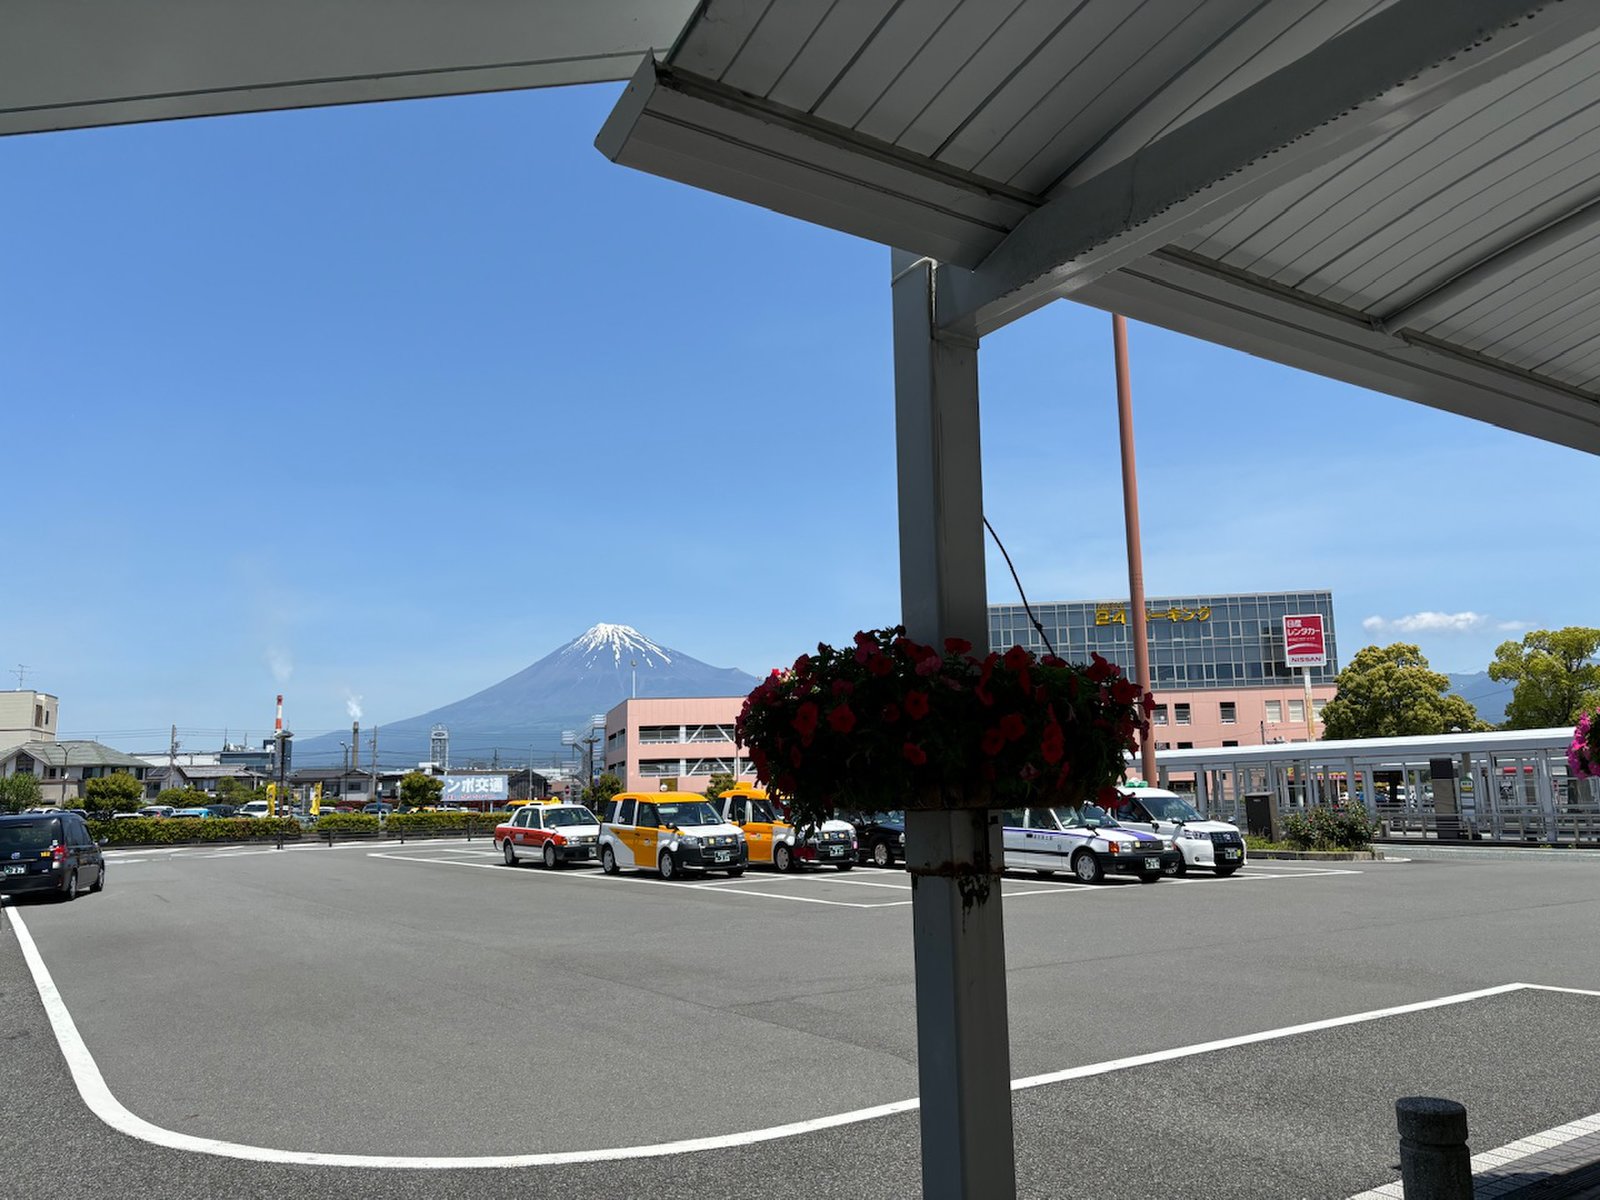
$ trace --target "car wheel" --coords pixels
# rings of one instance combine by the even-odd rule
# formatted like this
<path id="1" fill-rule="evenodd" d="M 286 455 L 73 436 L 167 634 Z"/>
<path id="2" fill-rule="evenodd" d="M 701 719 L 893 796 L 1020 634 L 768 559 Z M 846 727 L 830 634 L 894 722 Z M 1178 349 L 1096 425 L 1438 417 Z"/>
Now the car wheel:
<path id="1" fill-rule="evenodd" d="M 675 878 L 677 873 L 675 863 L 670 852 L 663 850 L 658 859 L 658 871 L 662 880 L 671 880 Z"/>
<path id="2" fill-rule="evenodd" d="M 105 882 L 105 869 L 103 863 L 99 869 L 94 884 L 87 890 L 91 893 L 99 893 L 104 890 Z"/>
<path id="3" fill-rule="evenodd" d="M 1219 866 L 1215 868 L 1215 873 L 1217 877 L 1222 878 L 1228 877 L 1235 873 L 1239 868 L 1234 864 L 1229 866 Z"/>
<path id="4" fill-rule="evenodd" d="M 886 842 L 880 841 L 874 843 L 871 854 L 873 863 L 880 868 L 887 868 L 893 865 L 893 853 Z"/>
<path id="5" fill-rule="evenodd" d="M 839 872 L 843 872 L 852 870 L 855 864 L 848 862 L 842 862 L 836 865 Z"/>
<path id="6" fill-rule="evenodd" d="M 543 864 L 546 869 L 553 870 L 558 867 L 558 859 L 555 847 L 552 843 L 546 841 L 543 851 Z"/>
<path id="7" fill-rule="evenodd" d="M 745 872 L 746 868 L 742 866 L 735 868 L 730 868 L 727 873 L 730 878 L 740 878 Z"/>
<path id="8" fill-rule="evenodd" d="M 502 844 L 502 849 L 505 865 L 514 867 L 520 864 L 512 843 L 508 837 Z"/>
<path id="9" fill-rule="evenodd" d="M 1164 876 L 1164 871 L 1157 871 L 1155 872 L 1141 872 L 1138 876 L 1140 884 L 1147 884 L 1159 882 Z"/>
<path id="10" fill-rule="evenodd" d="M 1187 872 L 1187 864 L 1181 851 L 1179 851 L 1176 865 L 1164 869 L 1164 873 L 1177 877 L 1184 876 Z"/>
<path id="11" fill-rule="evenodd" d="M 773 855 L 773 866 L 778 873 L 788 873 L 793 867 L 793 858 L 789 847 L 785 845 L 774 846 Z"/>
<path id="12" fill-rule="evenodd" d="M 1100 882 L 1103 876 L 1102 871 L 1097 859 L 1093 853 L 1088 851 L 1080 851 L 1071 863 L 1075 876 L 1080 882 L 1091 884 Z"/>
<path id="13" fill-rule="evenodd" d="M 75 867 L 66 875 L 59 898 L 63 902 L 70 902 L 76 898 L 78 891 L 78 873 Z"/>
<path id="14" fill-rule="evenodd" d="M 1041 878 L 1052 878 L 1056 873 L 1053 869 L 1036 869 L 1035 874 Z"/>
<path id="15" fill-rule="evenodd" d="M 617 874 L 619 869 L 612 848 L 608 845 L 601 850 L 601 867 L 604 874 L 612 875 Z"/>

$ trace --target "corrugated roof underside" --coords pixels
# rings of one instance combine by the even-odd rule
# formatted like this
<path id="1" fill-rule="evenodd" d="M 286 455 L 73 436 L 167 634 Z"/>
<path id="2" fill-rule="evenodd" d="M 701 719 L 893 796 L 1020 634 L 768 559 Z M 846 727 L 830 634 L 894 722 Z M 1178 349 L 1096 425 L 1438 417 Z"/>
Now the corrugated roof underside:
<path id="1" fill-rule="evenodd" d="M 1382 320 L 1482 261 L 1600 199 L 1600 39 L 1599 35 L 1584 39 L 1450 103 L 1357 154 L 1347 155 L 1258 200 L 1197 236 L 1182 239 L 1185 248 L 1287 289 Z M 1513 254 L 1459 295 L 1437 305 L 1405 327 L 1467 350 L 1589 391 L 1600 381 L 1600 330 L 1592 320 L 1600 290 L 1600 222 L 1571 221 L 1563 234 L 1532 254 Z"/>
<path id="2" fill-rule="evenodd" d="M 711 0 L 670 56 L 673 66 L 1020 191 L 1046 195 L 1064 182 L 1091 174 L 1198 115 L 1383 8 L 1389 0 L 942 0 Z"/>

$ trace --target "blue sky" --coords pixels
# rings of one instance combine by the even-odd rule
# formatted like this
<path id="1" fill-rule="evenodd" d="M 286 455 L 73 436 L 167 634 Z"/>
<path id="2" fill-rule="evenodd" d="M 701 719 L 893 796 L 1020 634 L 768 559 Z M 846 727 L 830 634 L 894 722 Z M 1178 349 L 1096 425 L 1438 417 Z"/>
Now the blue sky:
<path id="1" fill-rule="evenodd" d="M 0 665 L 28 664 L 27 685 L 60 695 L 63 730 L 132 747 L 161 746 L 174 722 L 192 749 L 269 728 L 276 691 L 299 734 L 347 727 L 353 701 L 369 725 L 407 717 L 499 681 L 598 621 L 622 622 L 698 658 L 759 673 L 814 643 L 896 620 L 898 603 L 887 250 L 610 164 L 591 145 L 618 89 L 610 86 L 281 113 L 0 139 L 6 257 L 0 361 L 14 558 L 0 613 Z M 1439 670 L 1476 671 L 1522 629 L 1596 623 L 1593 565 L 1570 546 L 1600 482 L 1596 458 L 1135 324 L 1130 332 L 1149 594 L 1333 588 L 1342 657 L 1371 642 L 1417 641 Z M 1035 600 L 1122 597 L 1126 592 L 1108 314 L 1060 302 L 985 339 L 982 356 L 985 504 Z M 990 555 L 991 598 L 1016 599 L 1002 561 Z"/>

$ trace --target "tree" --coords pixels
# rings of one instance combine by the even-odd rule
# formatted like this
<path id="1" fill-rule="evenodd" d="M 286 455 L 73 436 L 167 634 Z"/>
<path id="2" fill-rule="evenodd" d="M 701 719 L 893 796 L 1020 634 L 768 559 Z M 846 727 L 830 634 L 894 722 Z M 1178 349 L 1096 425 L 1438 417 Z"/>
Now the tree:
<path id="1" fill-rule="evenodd" d="M 730 772 L 717 772 L 712 774 L 704 793 L 705 797 L 709 800 L 715 800 L 730 790 L 736 785 L 736 781 Z"/>
<path id="2" fill-rule="evenodd" d="M 1470 702 L 1455 694 L 1445 694 L 1449 686 L 1448 675 L 1432 671 L 1417 645 L 1398 643 L 1385 647 L 1368 646 L 1361 649 L 1336 679 L 1337 695 L 1325 705 L 1322 716 L 1326 739 L 1343 739 L 1414 736 L 1460 731 L 1484 731 L 1490 727 L 1479 719 Z"/>
<path id="3" fill-rule="evenodd" d="M 584 789 L 580 797 L 580 802 L 591 810 L 598 813 L 611 798 L 623 790 L 623 783 L 615 773 L 607 772 L 599 776 L 594 784 Z"/>
<path id="4" fill-rule="evenodd" d="M 1520 644 L 1512 640 L 1500 644 L 1488 669 L 1490 677 L 1497 681 L 1515 681 L 1513 697 L 1506 711 L 1506 729 L 1546 728 L 1574 725 L 1582 712 L 1600 707 L 1600 629 L 1573 626 L 1554 631 L 1539 630 L 1526 634 Z"/>
<path id="5" fill-rule="evenodd" d="M 17 813 L 39 804 L 41 797 L 41 789 L 37 778 L 29 773 L 20 773 L 0 778 L 0 812 Z"/>
<path id="6" fill-rule="evenodd" d="M 418 772 L 412 772 L 402 777 L 399 787 L 401 806 L 408 808 L 420 808 L 436 805 L 442 793 L 444 783 L 441 779 Z"/>
<path id="7" fill-rule="evenodd" d="M 108 776 L 88 779 L 84 785 L 84 807 L 97 814 L 106 815 L 120 811 L 136 811 L 144 800 L 144 787 L 128 773 L 119 771 Z"/>

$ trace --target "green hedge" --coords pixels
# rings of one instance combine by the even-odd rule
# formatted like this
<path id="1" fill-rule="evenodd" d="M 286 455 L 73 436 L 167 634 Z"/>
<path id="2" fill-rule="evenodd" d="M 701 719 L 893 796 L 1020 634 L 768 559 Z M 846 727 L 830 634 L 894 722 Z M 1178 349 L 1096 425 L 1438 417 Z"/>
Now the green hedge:
<path id="1" fill-rule="evenodd" d="M 467 832 L 490 834 L 496 826 L 511 819 L 506 812 L 394 812 L 387 815 L 384 828 L 391 834 L 408 833 Z"/>
<path id="2" fill-rule="evenodd" d="M 287 818 L 132 818 L 116 820 L 90 820 L 88 824 L 96 840 L 103 839 L 112 846 L 162 845 L 195 842 L 218 842 L 276 840 L 281 836 L 291 840 L 301 838 L 302 830 L 297 821 Z"/>
<path id="3" fill-rule="evenodd" d="M 381 826 L 378 815 L 359 813 L 327 813 L 319 816 L 312 827 L 312 833 L 319 834 L 379 833 Z"/>

